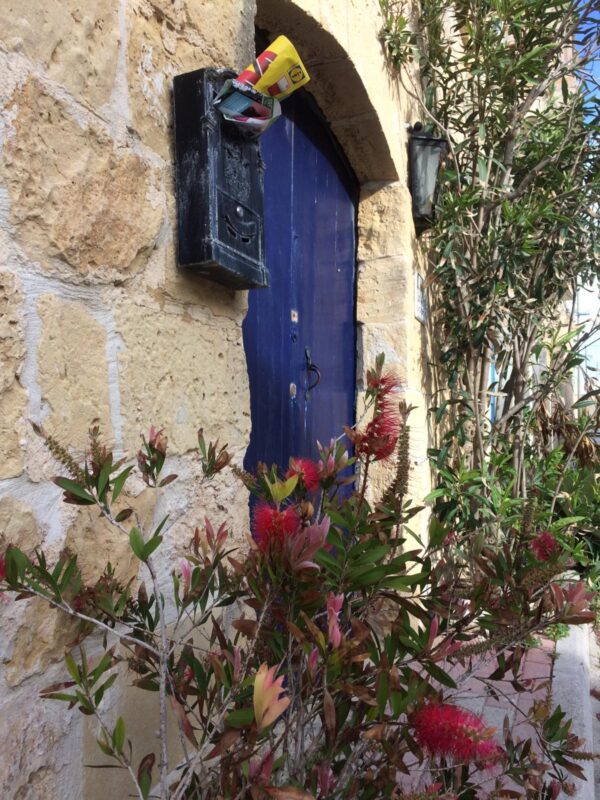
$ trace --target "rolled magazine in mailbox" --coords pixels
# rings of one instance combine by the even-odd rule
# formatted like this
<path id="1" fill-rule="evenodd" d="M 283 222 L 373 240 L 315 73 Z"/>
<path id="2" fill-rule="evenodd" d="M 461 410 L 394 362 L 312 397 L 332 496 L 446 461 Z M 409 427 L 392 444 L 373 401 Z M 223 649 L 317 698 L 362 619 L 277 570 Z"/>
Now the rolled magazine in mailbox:
<path id="1" fill-rule="evenodd" d="M 234 79 L 228 80 L 222 88 L 215 100 L 214 105 L 226 119 L 255 137 L 261 134 L 281 115 L 280 102 L 309 81 L 309 76 L 293 44 L 284 36 L 280 36 L 250 65 Z"/>

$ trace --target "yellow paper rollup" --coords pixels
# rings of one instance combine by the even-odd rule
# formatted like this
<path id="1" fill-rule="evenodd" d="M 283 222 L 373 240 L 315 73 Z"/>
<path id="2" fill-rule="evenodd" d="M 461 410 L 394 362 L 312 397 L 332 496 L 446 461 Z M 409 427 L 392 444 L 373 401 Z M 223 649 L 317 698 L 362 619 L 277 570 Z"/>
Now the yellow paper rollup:
<path id="1" fill-rule="evenodd" d="M 284 36 L 280 36 L 247 67 L 238 77 L 239 81 L 250 84 L 258 91 L 280 100 L 290 95 L 293 91 L 307 83 L 310 79 L 306 70 L 293 44 Z"/>

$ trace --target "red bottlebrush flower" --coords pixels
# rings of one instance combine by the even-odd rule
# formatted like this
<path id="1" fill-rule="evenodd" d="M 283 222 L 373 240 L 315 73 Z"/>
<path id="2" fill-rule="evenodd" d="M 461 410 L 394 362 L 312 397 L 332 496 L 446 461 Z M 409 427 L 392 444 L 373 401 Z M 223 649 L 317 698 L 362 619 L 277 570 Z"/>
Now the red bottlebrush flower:
<path id="1" fill-rule="evenodd" d="M 409 720 L 415 731 L 415 738 L 419 744 L 433 755 L 452 758 L 457 762 L 465 763 L 474 762 L 483 764 L 487 767 L 492 766 L 504 756 L 504 750 L 491 739 L 494 729 L 487 728 L 484 720 L 468 711 L 452 704 L 431 704 L 423 706 L 412 714 Z"/>
<path id="2" fill-rule="evenodd" d="M 356 444 L 356 451 L 358 455 L 370 456 L 377 461 L 384 460 L 390 457 L 395 451 L 399 433 L 400 423 L 398 413 L 391 405 L 388 399 L 384 399 L 376 405 L 374 416 L 367 426 L 364 432 L 357 435 Z"/>
<path id="3" fill-rule="evenodd" d="M 369 371 L 367 378 L 367 385 L 368 389 L 376 391 L 379 398 L 381 399 L 386 395 L 397 389 L 400 385 L 398 378 L 389 372 L 380 375 L 375 371 Z"/>
<path id="4" fill-rule="evenodd" d="M 294 508 L 289 507 L 281 511 L 263 502 L 257 505 L 254 512 L 253 525 L 253 532 L 256 543 L 262 552 L 266 552 L 271 544 L 282 545 L 287 538 L 298 532 L 300 525 L 298 516 Z"/>
<path id="5" fill-rule="evenodd" d="M 315 462 L 309 459 L 297 458 L 291 458 L 289 468 L 285 476 L 287 480 L 294 475 L 298 475 L 308 492 L 313 492 L 319 489 L 320 483 L 319 467 Z"/>
<path id="6" fill-rule="evenodd" d="M 550 560 L 553 556 L 557 555 L 560 549 L 560 545 L 554 537 L 549 531 L 545 530 L 538 534 L 532 542 L 531 548 L 536 558 L 540 561 L 546 562 Z"/>
<path id="7" fill-rule="evenodd" d="M 399 387 L 399 380 L 390 373 L 381 374 L 372 370 L 367 377 L 367 387 L 374 395 L 374 410 L 373 417 L 363 432 L 350 431 L 346 429 L 347 436 L 354 444 L 357 455 L 371 458 L 377 461 L 384 460 L 390 457 L 395 451 L 400 429 L 400 418 L 396 405 L 392 402 L 391 393 Z"/>

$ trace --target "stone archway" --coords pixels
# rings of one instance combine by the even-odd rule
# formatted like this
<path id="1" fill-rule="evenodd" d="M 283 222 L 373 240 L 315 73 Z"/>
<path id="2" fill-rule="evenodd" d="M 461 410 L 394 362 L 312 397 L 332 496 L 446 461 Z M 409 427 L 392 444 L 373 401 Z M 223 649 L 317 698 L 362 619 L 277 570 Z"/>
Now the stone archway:
<path id="1" fill-rule="evenodd" d="M 388 182 L 398 180 L 398 173 L 379 118 L 352 57 L 332 33 L 317 21 L 317 17 L 290 0 L 257 0 L 256 24 L 274 36 L 283 34 L 292 40 L 298 49 L 311 77 L 311 81 L 307 87 L 318 103 L 351 164 L 361 185 L 368 182 Z M 309 0 L 301 4 L 308 7 L 319 5 Z M 382 79 L 386 78 L 382 58 Z"/>

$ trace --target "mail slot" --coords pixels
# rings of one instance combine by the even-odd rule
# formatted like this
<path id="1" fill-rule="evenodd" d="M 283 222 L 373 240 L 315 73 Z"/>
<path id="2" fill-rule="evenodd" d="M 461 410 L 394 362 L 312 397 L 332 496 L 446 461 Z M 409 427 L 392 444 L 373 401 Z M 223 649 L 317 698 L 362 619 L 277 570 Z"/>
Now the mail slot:
<path id="1" fill-rule="evenodd" d="M 229 122 L 214 108 L 213 102 L 224 82 L 236 74 L 228 70 L 202 69 L 174 77 L 174 105 L 178 231 L 178 261 L 181 268 L 236 289 L 265 287 L 269 284 L 265 260 L 263 203 L 264 167 L 258 142 Z"/>

